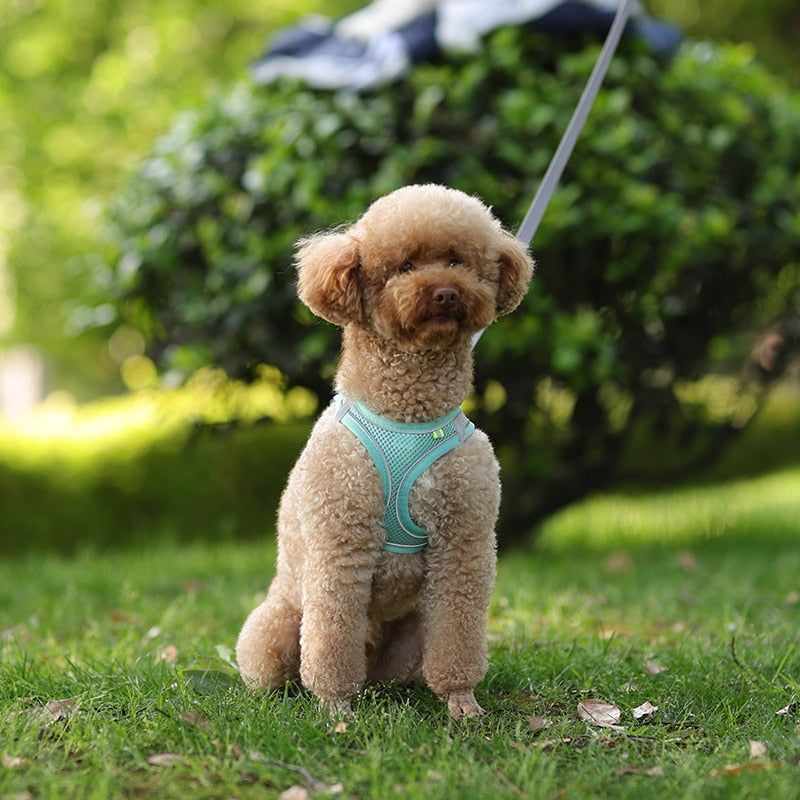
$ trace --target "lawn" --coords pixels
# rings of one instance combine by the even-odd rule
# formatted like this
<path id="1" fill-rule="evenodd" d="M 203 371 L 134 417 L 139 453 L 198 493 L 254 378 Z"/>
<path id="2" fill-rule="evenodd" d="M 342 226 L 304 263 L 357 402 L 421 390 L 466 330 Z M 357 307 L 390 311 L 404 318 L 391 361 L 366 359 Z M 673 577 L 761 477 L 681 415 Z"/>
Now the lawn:
<path id="1" fill-rule="evenodd" d="M 353 723 L 337 726 L 302 692 L 251 696 L 238 682 L 229 658 L 240 624 L 269 582 L 274 554 L 271 530 L 258 541 L 182 542 L 162 535 L 114 550 L 86 548 L 70 556 L 23 554 L 0 563 L 0 798 L 245 798 L 284 797 L 401 798 L 795 797 L 800 778 L 800 465 L 785 464 L 746 478 L 719 468 L 705 482 L 593 496 L 546 520 L 529 546 L 502 553 L 490 617 L 491 667 L 476 695 L 489 714 L 481 720 L 454 723 L 426 689 L 370 688 L 358 699 Z"/>

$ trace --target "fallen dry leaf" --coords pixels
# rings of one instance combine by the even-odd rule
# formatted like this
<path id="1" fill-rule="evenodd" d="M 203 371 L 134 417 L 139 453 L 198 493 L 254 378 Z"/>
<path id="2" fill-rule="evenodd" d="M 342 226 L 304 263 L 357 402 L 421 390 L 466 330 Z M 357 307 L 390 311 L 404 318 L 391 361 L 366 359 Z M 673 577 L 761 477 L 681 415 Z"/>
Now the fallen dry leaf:
<path id="1" fill-rule="evenodd" d="M 565 745 L 572 745 L 576 740 L 572 737 L 565 737 L 558 739 L 543 739 L 535 742 L 531 745 L 536 749 L 547 750 L 552 749 L 562 744 Z"/>
<path id="2" fill-rule="evenodd" d="M 279 795 L 279 800 L 310 800 L 311 794 L 307 788 L 301 785 L 295 785 L 284 791 Z"/>
<path id="3" fill-rule="evenodd" d="M 66 718 L 76 709 L 76 705 L 75 701 L 67 699 L 61 700 L 54 700 L 47 703 L 44 708 L 51 721 L 59 721 Z"/>
<path id="4" fill-rule="evenodd" d="M 168 768 L 171 767 L 186 765 L 189 763 L 184 757 L 178 754 L 170 752 L 162 752 L 148 756 L 147 761 L 151 766 Z"/>
<path id="5" fill-rule="evenodd" d="M 786 706 L 779 710 L 774 713 L 779 716 L 787 716 L 797 712 L 800 706 L 797 701 L 793 701 Z"/>
<path id="6" fill-rule="evenodd" d="M 624 730 L 619 724 L 621 716 L 621 712 L 619 708 L 600 699 L 587 699 L 578 703 L 578 717 L 600 727 L 609 728 L 616 730 Z"/>
<path id="7" fill-rule="evenodd" d="M 213 739 L 209 742 L 215 749 L 226 751 L 231 758 L 237 760 L 244 758 L 246 754 L 243 748 L 239 745 L 235 743 L 229 745 L 217 739 Z"/>
<path id="8" fill-rule="evenodd" d="M 598 636 L 601 640 L 608 641 L 615 639 L 625 638 L 630 636 L 629 630 L 619 625 L 613 626 L 602 626 L 598 632 Z"/>
<path id="9" fill-rule="evenodd" d="M 188 724 L 201 729 L 205 729 L 213 724 L 212 720 L 196 712 L 178 712 L 179 718 Z"/>
<path id="10" fill-rule="evenodd" d="M 754 740 L 749 740 L 750 759 L 758 759 L 767 755 L 767 747 L 763 742 Z"/>
<path id="11" fill-rule="evenodd" d="M 0 633 L 0 642 L 16 642 L 20 644 L 24 644 L 30 642 L 32 638 L 31 632 L 24 625 L 19 625 L 3 629 Z"/>
<path id="12" fill-rule="evenodd" d="M 147 631 L 142 639 L 142 643 L 145 644 L 155 638 L 161 635 L 162 632 L 160 627 L 154 626 Z"/>
<path id="13" fill-rule="evenodd" d="M 333 796 L 339 796 L 343 794 L 344 790 L 343 784 L 339 783 L 329 785 L 315 778 L 309 771 L 302 767 L 269 758 L 258 751 L 250 749 L 247 753 L 247 757 L 254 762 L 266 764 L 298 775 L 305 781 L 304 785 L 297 784 L 300 788 L 308 787 L 307 791 Z M 292 789 L 297 787 L 289 787 Z"/>
<path id="14" fill-rule="evenodd" d="M 527 719 L 529 725 L 532 732 L 537 732 L 541 730 L 550 726 L 550 721 L 544 717 L 540 716 L 529 716 Z"/>
<path id="15" fill-rule="evenodd" d="M 74 700 L 64 699 L 50 701 L 43 706 L 36 705 L 19 711 L 13 711 L 6 715 L 5 720 L 0 720 L 0 724 L 15 718 L 28 721 L 31 725 L 39 725 L 41 732 L 56 724 L 65 721 L 73 713 L 77 711 L 77 706 Z"/>
<path id="16" fill-rule="evenodd" d="M 592 735 L 598 739 L 600 746 L 606 749 L 612 749 L 617 747 L 626 741 L 626 737 L 622 737 L 615 735 L 601 735 L 591 730 Z M 624 730 L 621 726 L 618 730 Z"/>
<path id="17" fill-rule="evenodd" d="M 659 708 L 648 701 L 632 710 L 633 717 L 638 720 L 653 715 Z"/>
<path id="18" fill-rule="evenodd" d="M 652 767 L 641 767 L 629 765 L 621 769 L 619 773 L 621 775 L 645 775 L 649 777 L 659 777 L 663 775 L 663 768 L 660 764 Z"/>
<path id="19" fill-rule="evenodd" d="M 203 592 L 206 590 L 206 583 L 203 581 L 198 579 L 194 579 L 185 582 L 182 586 L 182 591 L 186 594 L 194 596 Z"/>
<path id="20" fill-rule="evenodd" d="M 157 655 L 157 662 L 161 662 L 169 664 L 173 664 L 177 662 L 179 654 L 178 648 L 174 645 L 168 645 Z"/>
<path id="21" fill-rule="evenodd" d="M 29 762 L 28 758 L 6 755 L 8 754 L 3 754 L 0 758 L 0 764 L 4 768 L 8 770 L 20 769 L 28 766 Z"/>
<path id="22" fill-rule="evenodd" d="M 757 772 L 764 771 L 781 766 L 781 762 L 775 761 L 771 762 L 767 761 L 753 761 L 745 763 L 726 765 L 722 768 L 711 772 L 711 777 L 736 777 L 745 772 Z"/>
<path id="23" fill-rule="evenodd" d="M 302 785 L 296 785 L 289 788 L 279 795 L 279 800 L 306 800 L 318 793 L 325 796 L 336 797 L 343 795 L 344 791 L 344 786 L 340 783 L 329 785 L 323 785 L 322 788 L 310 789 Z"/>
<path id="24" fill-rule="evenodd" d="M 663 666 L 652 660 L 648 659 L 645 664 L 646 670 L 649 675 L 654 676 L 668 671 L 668 668 Z"/>

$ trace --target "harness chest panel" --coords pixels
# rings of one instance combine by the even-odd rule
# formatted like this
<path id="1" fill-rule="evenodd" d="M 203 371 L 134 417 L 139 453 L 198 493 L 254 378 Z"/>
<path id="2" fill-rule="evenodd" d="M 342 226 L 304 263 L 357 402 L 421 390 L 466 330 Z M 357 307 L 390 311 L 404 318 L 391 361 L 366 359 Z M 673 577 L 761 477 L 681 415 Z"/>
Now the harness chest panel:
<path id="1" fill-rule="evenodd" d="M 412 520 L 409 508 L 410 491 L 417 478 L 432 464 L 471 436 L 475 428 L 459 407 L 443 418 L 425 423 L 401 423 L 381 417 L 359 403 L 354 403 L 339 395 L 335 399 L 337 420 L 346 426 L 362 443 L 378 469 L 383 483 L 385 505 L 384 524 L 387 533 L 382 549 L 395 553 L 419 553 L 428 545 L 428 532 Z"/>

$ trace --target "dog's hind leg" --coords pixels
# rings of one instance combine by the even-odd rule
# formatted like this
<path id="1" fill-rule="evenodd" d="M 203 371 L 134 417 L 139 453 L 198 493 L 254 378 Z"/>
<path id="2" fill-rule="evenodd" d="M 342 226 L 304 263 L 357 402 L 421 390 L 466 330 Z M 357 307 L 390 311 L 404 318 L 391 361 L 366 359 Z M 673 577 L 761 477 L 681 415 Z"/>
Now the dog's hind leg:
<path id="1" fill-rule="evenodd" d="M 242 678 L 249 687 L 256 689 L 267 689 L 276 688 L 298 677 L 299 673 L 300 648 L 299 644 L 301 612 L 291 604 L 277 582 L 273 582 L 266 598 L 247 618 L 238 638 L 236 656 Z"/>
<path id="2" fill-rule="evenodd" d="M 400 619 L 384 624 L 381 641 L 368 669 L 368 682 L 391 681 L 402 684 L 406 684 L 421 676 L 423 641 L 421 619 L 415 611 Z"/>

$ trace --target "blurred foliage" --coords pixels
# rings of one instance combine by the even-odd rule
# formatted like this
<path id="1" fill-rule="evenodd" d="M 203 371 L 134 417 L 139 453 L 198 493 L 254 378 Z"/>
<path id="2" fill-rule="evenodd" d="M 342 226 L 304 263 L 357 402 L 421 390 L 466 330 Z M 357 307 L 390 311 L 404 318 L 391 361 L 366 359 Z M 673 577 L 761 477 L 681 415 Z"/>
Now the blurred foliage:
<path id="1" fill-rule="evenodd" d="M 168 391 L 154 387 L 76 407 L 64 393 L 54 394 L 27 419 L 0 422 L 0 557 L 24 551 L 51 548 L 67 552 L 77 547 L 129 544 L 142 537 L 208 538 L 262 536 L 272 530 L 276 505 L 285 476 L 308 433 L 307 419 L 316 408 L 316 400 L 299 387 L 288 391 L 278 372 L 265 368 L 251 384 L 228 380 L 219 369 L 200 370 L 182 387 Z"/>
<path id="2" fill-rule="evenodd" d="M 335 15 L 359 5 L 353 0 L 278 0 L 175 0 L 167 4 L 150 0 L 93 0 L 84 4 L 61 0 L 0 0 L 0 340 L 31 343 L 46 350 L 51 369 L 50 384 L 90 392 L 105 389 L 116 368 L 106 355 L 102 336 L 78 336 L 86 327 L 109 321 L 109 309 L 101 307 L 87 320 L 75 306 L 87 287 L 87 254 L 97 252 L 101 210 L 116 191 L 123 173 L 136 163 L 165 128 L 176 107 L 199 103 L 210 89 L 242 76 L 274 27 L 287 24 L 298 15 L 323 9 Z"/>
<path id="3" fill-rule="evenodd" d="M 673 468 L 713 451 L 719 432 L 743 425 L 756 409 L 755 397 L 741 398 L 740 381 L 707 376 L 738 371 L 742 364 L 740 334 L 783 314 L 800 312 L 800 152 L 795 145 L 800 119 L 800 98 L 755 60 L 747 46 L 686 45 L 669 64 L 661 64 L 638 42 L 627 41 L 617 57 L 534 243 L 541 269 L 520 311 L 488 330 L 478 349 L 475 419 L 496 441 L 513 504 L 505 508 L 514 531 L 608 477 L 633 452 Z M 206 363 L 220 364 L 232 375 L 246 376 L 261 362 L 273 363 L 294 382 L 326 395 L 339 335 L 329 326 L 318 322 L 294 299 L 291 247 L 299 235 L 358 216 L 371 199 L 405 183 L 434 180 L 483 196 L 510 226 L 521 218 L 595 61 L 597 49 L 512 28 L 491 35 L 483 55 L 417 67 L 406 82 L 368 94 L 314 92 L 290 83 L 264 89 L 243 82 L 176 120 L 121 196 L 112 216 L 119 253 L 113 268 L 97 271 L 102 294 L 113 294 L 129 323 L 147 332 L 159 365 L 180 376 Z"/>
<path id="4" fill-rule="evenodd" d="M 360 0 L 197 0 L 67 3 L 62 0 L 0 0 L 0 344 L 28 341 L 47 352 L 49 386 L 66 386 L 81 397 L 109 389 L 146 387 L 155 374 L 132 327 L 120 326 L 111 294 L 135 279 L 137 258 L 120 260 L 116 279 L 106 269 L 115 249 L 99 250 L 103 209 L 179 108 L 202 105 L 211 91 L 207 107 L 186 114 L 159 146 L 168 156 L 198 122 L 231 121 L 217 132 L 219 142 L 238 147 L 234 128 L 249 114 L 268 108 L 270 89 L 232 88 L 271 30 L 313 10 L 336 16 L 361 6 Z M 422 68 L 408 83 L 369 98 L 322 97 L 287 86 L 275 91 L 275 103 L 285 102 L 285 127 L 273 116 L 269 144 L 247 168 L 248 182 L 230 196 L 220 215 L 199 228 L 206 251 L 259 253 L 268 269 L 229 260 L 209 287 L 224 314 L 226 289 L 244 271 L 242 310 L 229 309 L 221 341 L 241 336 L 243 354 L 232 361 L 234 371 L 256 375 L 267 356 L 324 393 L 335 337 L 295 305 L 281 340 L 267 349 L 253 300 L 280 311 L 289 296 L 288 248 L 295 235 L 357 215 L 373 195 L 420 174 L 480 192 L 512 225 L 519 220 L 588 73 L 594 52 L 577 52 L 574 43 L 544 44 L 516 90 L 492 99 L 482 81 L 519 70 L 521 50 L 504 32 L 494 41 L 501 50 L 478 60 Z M 796 120 L 796 104 L 770 76 L 750 63 L 747 48 L 701 51 L 680 59 L 689 85 L 684 97 L 681 72 L 666 72 L 633 50 L 615 68 L 601 107 L 536 242 L 543 272 L 565 270 L 562 288 L 581 285 L 568 260 L 592 238 L 591 217 L 610 228 L 596 255 L 603 281 L 616 261 L 620 291 L 630 284 L 636 258 L 659 266 L 653 287 L 631 300 L 630 315 L 651 321 L 640 344 L 663 352 L 687 320 L 658 308 L 658 298 L 672 289 L 660 268 L 662 245 L 678 263 L 681 247 L 712 264 L 729 258 L 737 270 L 751 258 L 754 271 L 740 289 L 754 292 L 757 309 L 737 305 L 732 319 L 738 326 L 779 312 L 798 280 L 796 259 L 776 254 L 776 239 L 791 247 L 796 226 L 796 180 L 785 176 L 787 133 Z M 241 480 L 245 499 L 267 490 L 259 479 L 273 467 L 279 485 L 292 458 L 262 459 L 284 434 L 259 426 L 220 440 L 207 431 L 190 436 L 188 460 L 177 445 L 144 447 L 128 484 L 123 463 L 98 467 L 73 438 L 61 444 L 34 437 L 27 468 L 16 456 L 1 467 L 2 535 L 30 541 L 80 541 L 93 531 L 104 541 L 141 520 L 144 532 L 157 516 L 155 494 L 170 513 L 181 511 L 208 533 L 230 527 L 221 517 L 236 505 L 234 481 L 222 481 L 204 458 Z M 530 441 L 549 430 L 543 453 L 502 445 L 514 492 L 553 467 L 552 452 L 565 446 L 565 431 L 584 415 L 581 396 L 591 397 L 592 414 L 602 405 L 609 431 L 624 427 L 637 415 L 615 372 L 626 359 L 627 334 L 595 288 L 600 279 L 585 284 L 579 306 L 555 314 L 548 292 L 534 290 L 527 314 L 488 334 L 481 346 L 476 412 L 487 429 L 505 419 Z M 649 0 L 649 11 L 676 20 L 693 36 L 754 40 L 763 59 L 798 84 L 797 9 L 793 0 Z M 744 413 L 732 398 L 730 378 L 685 377 L 655 368 L 642 373 L 646 383 L 670 378 L 685 408 L 717 423 Z M 195 319 L 172 335 L 160 354 L 180 375 L 217 360 L 217 342 L 191 339 L 206 311 L 195 302 Z M 633 428 L 624 461 L 637 468 L 652 455 L 650 426 L 663 424 L 658 416 Z M 164 322 L 130 297 L 125 310 L 152 338 L 165 334 Z M 738 348 L 735 341 L 717 334 L 697 353 L 730 364 Z M 261 222 L 247 226 L 250 202 L 255 210 L 269 208 L 270 224 L 286 221 L 286 230 L 257 243 Z M 722 317 L 725 307 L 703 305 L 716 285 L 706 270 L 690 314 Z M 330 175 L 313 175 L 318 157 L 321 171 L 342 170 L 340 197 L 316 194 Z M 72 481 L 76 467 L 57 454 L 70 450 L 96 473 L 91 481 Z M 558 348 L 530 359 L 524 348 L 556 335 Z M 158 194 L 130 213 L 134 228 L 163 200 Z M 225 191 L 224 177 L 199 188 L 203 203 Z M 692 299 L 692 273 L 675 266 L 674 279 Z M 528 378 L 521 388 L 496 379 L 510 370 Z M 563 479 L 581 489 L 581 465 L 565 470 Z M 675 322 L 670 338 L 658 341 L 658 319 Z M 395 136 L 417 136 L 417 140 L 391 154 Z M 139 246 L 155 248 L 175 220 Z M 303 332 L 294 354 L 285 339 L 292 330 Z M 184 156 L 187 176 L 199 151 L 190 146 Z M 46 507 L 60 511 L 59 530 L 41 510 Z M 353 176 L 355 156 L 361 153 L 366 177 Z M 659 170 L 672 188 L 653 194 Z M 524 164 L 522 174 L 504 175 L 501 165 Z M 684 193 L 712 201 L 682 207 Z M 512 124 L 513 138 L 498 127 L 494 114 Z M 213 149 L 213 130 L 193 131 Z M 56 396 L 47 413 L 66 413 Z M 602 193 L 587 190 L 602 173 Z M 197 288 L 205 278 L 182 272 Z M 132 498 L 137 491 L 145 498 L 137 512 Z M 232 227 L 231 237 L 220 232 L 220 219 Z M 194 202 L 192 187 L 175 186 Z M 735 284 L 743 271 L 723 272 Z M 756 240 L 764 242 L 763 254 L 753 254 Z M 619 177 L 631 168 L 636 182 Z M 569 239 L 559 254 L 555 239 Z M 596 436 L 584 440 L 597 453 Z M 242 474 L 236 458 L 252 468 Z M 296 219 L 292 206 L 307 207 Z"/>
<path id="5" fill-rule="evenodd" d="M 103 329 L 80 335 L 85 328 L 107 320 L 111 311 L 104 307 L 87 319 L 83 299 L 94 263 L 86 254 L 98 252 L 99 212 L 115 194 L 122 175 L 148 151 L 177 109 L 196 104 L 211 90 L 241 76 L 271 30 L 311 11 L 336 17 L 364 5 L 361 0 L 177 0 L 167 4 L 151 0 L 96 0 L 78 5 L 61 0 L 0 0 L 0 343 L 29 342 L 47 352 L 49 386 L 66 387 L 84 397 L 114 389 L 117 364 L 108 358 Z M 755 41 L 761 59 L 800 84 L 800 51 L 798 47 L 798 7 L 794 0 L 646 0 L 648 10 L 684 25 L 690 36 Z"/>
<path id="6" fill-rule="evenodd" d="M 276 508 L 285 477 L 307 437 L 310 423 L 304 418 L 311 409 L 307 395 L 295 393 L 289 403 L 280 398 L 280 378 L 272 372 L 250 386 L 225 380 L 219 370 L 204 370 L 185 387 L 169 392 L 148 389 L 75 407 L 63 397 L 53 397 L 23 426 L 0 425 L 0 557 L 51 550 L 62 552 L 135 546 L 166 539 L 175 541 L 253 539 L 272 537 Z M 742 434 L 738 445 L 689 484 L 683 479 L 676 490 L 664 487 L 665 524 L 647 517 L 647 509 L 638 503 L 641 487 L 566 509 L 541 528 L 548 546 L 554 528 L 564 531 L 559 536 L 587 547 L 611 547 L 615 541 L 613 524 L 621 515 L 649 533 L 658 526 L 656 541 L 703 538 L 727 529 L 726 502 L 737 506 L 736 493 L 749 484 L 740 479 L 766 478 L 745 490 L 755 505 L 772 502 L 780 532 L 794 496 L 800 439 L 800 389 L 796 381 L 771 393 L 762 413 Z M 608 507 L 608 523 L 597 529 L 580 529 L 586 518 L 581 508 Z M 262 425 L 237 424 L 230 415 L 249 417 L 265 415 Z M 689 529 L 698 519 L 707 521 L 708 530 Z M 691 499 L 690 511 L 684 515 L 680 505 Z M 628 545 L 642 543 L 630 534 Z M 784 522 L 791 532 L 791 518 Z"/>
<path id="7" fill-rule="evenodd" d="M 708 38 L 718 41 L 749 42 L 754 46 L 760 59 L 773 70 L 787 77 L 794 87 L 800 87 L 800 50 L 797 45 L 800 40 L 800 5 L 794 0 L 647 0 L 644 4 L 651 14 L 668 18 L 682 27 L 691 39 Z"/>

